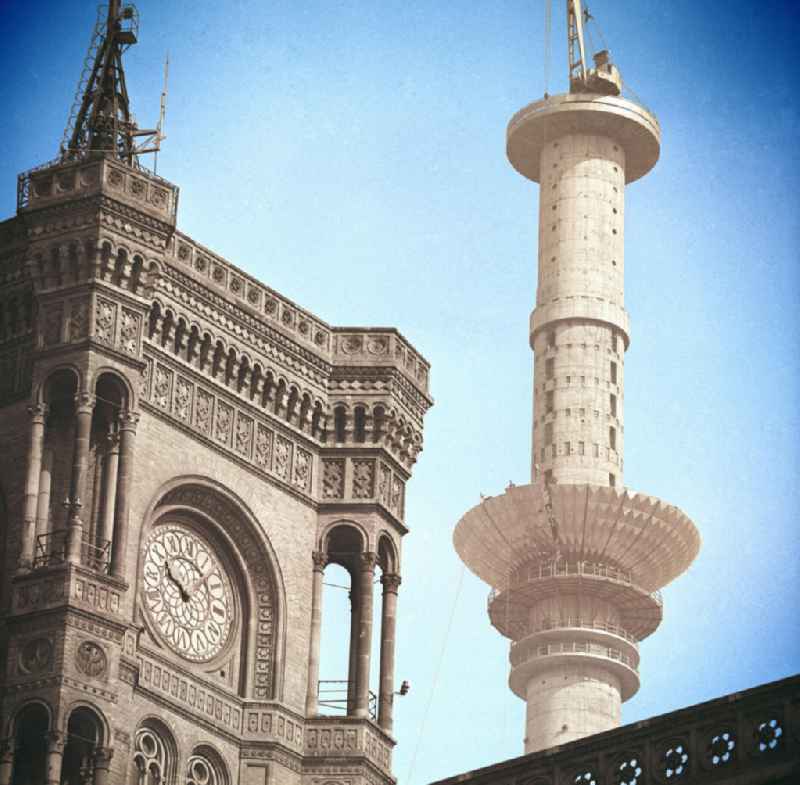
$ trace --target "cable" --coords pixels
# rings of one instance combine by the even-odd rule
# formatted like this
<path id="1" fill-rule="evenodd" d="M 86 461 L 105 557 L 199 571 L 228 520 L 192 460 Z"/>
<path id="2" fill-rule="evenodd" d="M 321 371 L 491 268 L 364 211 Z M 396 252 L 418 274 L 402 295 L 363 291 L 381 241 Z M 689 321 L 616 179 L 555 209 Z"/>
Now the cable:
<path id="1" fill-rule="evenodd" d="M 462 562 L 461 570 L 459 576 L 454 599 L 439 658 L 423 716 L 417 740 L 411 761 L 406 782 L 411 785 L 415 766 L 419 749 L 427 721 L 428 716 L 436 690 L 444 658 L 461 591 L 466 565 Z"/>
<path id="2" fill-rule="evenodd" d="M 544 58 L 544 85 L 545 87 L 544 94 L 546 98 L 549 93 L 549 85 L 551 61 L 551 40 L 552 18 L 552 0 L 545 0 L 545 35 Z"/>

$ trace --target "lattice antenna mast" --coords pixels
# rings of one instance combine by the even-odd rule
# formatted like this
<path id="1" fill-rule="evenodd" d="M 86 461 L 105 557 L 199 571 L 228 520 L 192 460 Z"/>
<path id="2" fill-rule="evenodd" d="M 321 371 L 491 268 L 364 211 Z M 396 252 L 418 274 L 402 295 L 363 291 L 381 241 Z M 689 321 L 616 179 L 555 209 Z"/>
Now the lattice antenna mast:
<path id="1" fill-rule="evenodd" d="M 75 160 L 93 156 L 109 156 L 130 165 L 137 163 L 138 154 L 158 150 L 162 136 L 160 130 L 139 130 L 131 111 L 125 80 L 122 58 L 123 53 L 138 40 L 139 15 L 135 5 L 117 0 L 109 0 L 106 18 L 103 20 L 103 5 L 98 10 L 98 17 L 61 145 L 60 156 L 62 160 Z M 137 139 L 145 137 L 142 143 L 137 144 Z"/>

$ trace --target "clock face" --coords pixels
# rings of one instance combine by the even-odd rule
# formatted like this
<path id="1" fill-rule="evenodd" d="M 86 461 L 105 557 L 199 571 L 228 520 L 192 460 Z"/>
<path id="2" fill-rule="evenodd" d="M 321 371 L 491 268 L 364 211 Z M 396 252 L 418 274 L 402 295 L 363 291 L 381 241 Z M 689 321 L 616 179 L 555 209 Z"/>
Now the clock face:
<path id="1" fill-rule="evenodd" d="M 173 523 L 156 527 L 148 539 L 144 556 L 143 579 L 143 595 L 148 614 L 159 635 L 167 645 L 184 658 L 199 662 L 210 660 L 222 651 L 230 636 L 235 614 L 231 582 L 222 565 L 209 544 L 188 527 Z"/>

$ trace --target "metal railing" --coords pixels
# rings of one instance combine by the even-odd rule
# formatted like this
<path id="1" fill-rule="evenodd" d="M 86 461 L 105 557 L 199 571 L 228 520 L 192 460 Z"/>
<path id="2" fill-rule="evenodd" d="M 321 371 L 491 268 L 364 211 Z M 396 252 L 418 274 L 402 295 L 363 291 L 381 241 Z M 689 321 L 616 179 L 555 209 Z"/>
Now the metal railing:
<path id="1" fill-rule="evenodd" d="M 67 557 L 67 550 L 68 532 L 66 528 L 37 536 L 36 541 L 33 568 L 36 569 L 64 563 Z M 85 540 L 81 542 L 80 560 L 81 564 L 99 572 L 108 573 L 110 568 L 110 550 L 111 542 L 107 540 L 96 544 Z"/>
<path id="2" fill-rule="evenodd" d="M 345 680 L 319 680 L 318 685 L 318 705 L 320 709 L 327 708 L 338 714 L 345 716 L 349 715 L 351 706 L 355 699 L 348 696 L 352 682 Z M 377 717 L 377 696 L 369 690 L 368 695 L 368 716 L 374 721 Z"/>
<path id="3" fill-rule="evenodd" d="M 512 577 L 508 587 L 500 588 L 494 587 L 489 594 L 488 603 L 492 603 L 496 597 L 508 590 L 522 587 L 532 582 L 553 577 L 565 577 L 572 576 L 596 578 L 602 578 L 627 585 L 637 586 L 633 573 L 606 564 L 588 561 L 576 561 L 572 562 L 560 561 L 531 564 L 523 567 L 516 571 Z M 648 592 L 658 605 L 663 605 L 663 600 L 659 591 Z"/>
<path id="4" fill-rule="evenodd" d="M 108 573 L 110 569 L 110 541 L 94 544 L 84 540 L 81 544 L 81 564 L 99 572 Z"/>
<path id="5" fill-rule="evenodd" d="M 612 622 L 571 617 L 564 617 L 554 620 L 546 619 L 537 624 L 530 626 L 528 634 L 532 634 L 552 630 L 569 628 L 590 629 L 609 633 L 621 638 L 638 647 L 638 640 L 624 628 Z M 512 647 L 516 644 L 512 643 Z"/>
<path id="6" fill-rule="evenodd" d="M 589 641 L 574 641 L 563 643 L 543 644 L 531 648 L 526 657 L 519 655 L 520 660 L 524 660 L 560 654 L 582 654 L 598 656 L 620 662 L 638 674 L 638 662 L 620 650 L 612 647 L 603 646 Z M 518 652 L 522 647 L 517 647 Z"/>
<path id="7" fill-rule="evenodd" d="M 33 565 L 34 569 L 62 563 L 66 561 L 67 530 L 59 530 L 37 536 Z"/>

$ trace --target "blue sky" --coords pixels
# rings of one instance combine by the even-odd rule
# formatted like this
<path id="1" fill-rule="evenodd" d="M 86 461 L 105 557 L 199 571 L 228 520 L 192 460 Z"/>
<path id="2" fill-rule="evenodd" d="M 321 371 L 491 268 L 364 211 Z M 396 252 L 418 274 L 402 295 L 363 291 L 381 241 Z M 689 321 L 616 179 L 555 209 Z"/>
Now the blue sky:
<path id="1" fill-rule="evenodd" d="M 504 133 L 512 113 L 544 92 L 544 3 L 503 0 L 490 4 L 433 2 L 195 2 L 142 0 L 140 43 L 125 56 L 129 88 L 140 125 L 156 121 L 165 50 L 172 59 L 167 134 L 158 172 L 181 187 L 179 228 L 333 324 L 396 325 L 431 362 L 435 405 L 426 420 L 425 447 L 408 490 L 408 524 L 399 607 L 397 677 L 411 681 L 411 694 L 397 699 L 395 773 L 405 785 L 416 785 L 522 753 L 524 704 L 507 690 L 507 642 L 490 627 L 485 611 L 487 588 L 462 567 L 451 546 L 452 528 L 468 507 L 529 475 L 531 368 L 526 322 L 535 297 L 537 187 L 521 178 L 504 159 Z M 794 2 L 597 1 L 590 4 L 626 82 L 659 117 L 663 134 L 662 158 L 652 173 L 628 189 L 626 207 L 626 305 L 633 323 L 625 373 L 626 486 L 661 497 L 688 512 L 703 535 L 702 552 L 690 571 L 665 590 L 665 620 L 642 648 L 642 690 L 622 708 L 626 723 L 800 671 L 798 490 L 799 302 L 797 189 L 800 160 L 794 60 Z M 16 174 L 56 155 L 95 15 L 92 3 L 0 0 L 2 41 L 0 215 L 14 214 Z M 561 1 L 554 3 L 550 93 L 566 89 L 565 21 Z M 336 653 L 327 650 L 325 664 L 336 671 Z M 336 606 L 335 588 L 327 590 L 329 609 Z"/>

